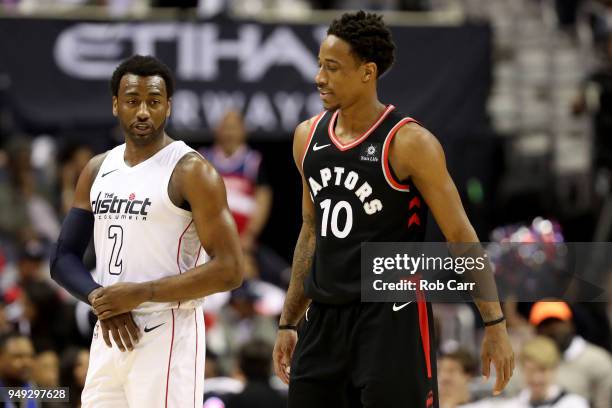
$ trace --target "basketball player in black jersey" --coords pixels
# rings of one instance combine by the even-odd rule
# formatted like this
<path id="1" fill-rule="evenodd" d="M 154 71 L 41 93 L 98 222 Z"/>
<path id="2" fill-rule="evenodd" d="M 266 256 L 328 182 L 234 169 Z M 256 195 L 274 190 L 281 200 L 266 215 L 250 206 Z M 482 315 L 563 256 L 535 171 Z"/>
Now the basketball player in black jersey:
<path id="1" fill-rule="evenodd" d="M 377 95 L 377 79 L 393 64 L 395 47 L 388 29 L 380 16 L 360 12 L 345 15 L 331 24 L 319 52 L 319 70 L 315 79 L 325 111 L 296 127 L 293 150 L 294 158 L 303 179 L 302 226 L 294 254 L 291 280 L 280 322 L 274 353 L 275 371 L 289 386 L 289 408 L 333 407 L 402 408 L 438 408 L 431 306 L 422 300 L 404 305 L 360 302 L 360 246 L 362 242 L 423 241 L 426 212 L 429 207 L 448 242 L 479 242 L 465 213 L 455 186 L 446 169 L 444 154 L 436 138 L 418 123 L 379 101 Z M 488 378 L 491 362 L 495 366 L 497 379 L 493 394 L 499 394 L 508 382 L 514 368 L 514 358 L 499 303 L 475 299 L 483 320 L 491 324 L 486 327 L 482 348 L 483 374 Z M 304 321 L 298 334 L 295 327 L 303 316 Z"/>

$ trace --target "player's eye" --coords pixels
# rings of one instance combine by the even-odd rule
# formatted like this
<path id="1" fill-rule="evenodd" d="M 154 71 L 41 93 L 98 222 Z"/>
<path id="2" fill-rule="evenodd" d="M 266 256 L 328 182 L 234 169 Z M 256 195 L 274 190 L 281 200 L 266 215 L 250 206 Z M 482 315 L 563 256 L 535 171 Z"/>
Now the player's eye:
<path id="1" fill-rule="evenodd" d="M 128 104 L 133 105 L 137 103 L 137 101 L 133 99 L 131 99 L 127 101 Z"/>

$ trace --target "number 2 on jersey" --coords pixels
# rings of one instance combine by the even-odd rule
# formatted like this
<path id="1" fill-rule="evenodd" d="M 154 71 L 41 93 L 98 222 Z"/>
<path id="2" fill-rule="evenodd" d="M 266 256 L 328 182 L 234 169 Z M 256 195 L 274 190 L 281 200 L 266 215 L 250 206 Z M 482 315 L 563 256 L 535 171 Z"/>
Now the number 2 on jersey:
<path id="1" fill-rule="evenodd" d="M 117 275 L 121 274 L 122 270 L 122 266 L 121 253 L 123 242 L 123 230 L 121 226 L 117 225 L 110 225 L 108 231 L 108 238 L 113 240 L 113 246 L 110 258 L 109 265 L 109 273 L 112 275 Z"/>
<path id="2" fill-rule="evenodd" d="M 346 238 L 349 234 L 352 228 L 353 222 L 352 206 L 346 201 L 340 201 L 334 205 L 331 211 L 331 220 L 330 224 L 333 235 L 338 238 Z M 331 205 L 331 199 L 326 199 L 321 202 L 320 205 L 323 210 L 321 230 L 321 236 L 327 236 L 327 227 Z M 338 225 L 338 218 L 341 210 L 346 211 L 346 221 L 344 226 L 341 230 Z"/>

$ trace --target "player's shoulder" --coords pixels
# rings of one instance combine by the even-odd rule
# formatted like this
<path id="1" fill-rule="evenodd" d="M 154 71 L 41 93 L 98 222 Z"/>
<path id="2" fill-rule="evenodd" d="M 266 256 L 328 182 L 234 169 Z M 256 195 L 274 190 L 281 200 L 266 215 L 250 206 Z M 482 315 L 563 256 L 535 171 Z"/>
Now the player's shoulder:
<path id="1" fill-rule="evenodd" d="M 326 111 L 323 111 L 318 114 L 309 118 L 309 119 L 305 120 L 298 124 L 295 131 L 295 138 L 301 137 L 306 138 L 317 121 L 324 115 Z"/>
<path id="2" fill-rule="evenodd" d="M 429 130 L 419 123 L 413 120 L 414 121 L 408 121 L 399 127 L 393 139 L 393 143 L 392 147 L 404 151 L 419 152 L 433 148 L 437 149 L 440 145 L 438 140 Z"/>
<path id="3" fill-rule="evenodd" d="M 109 150 L 102 153 L 98 154 L 91 158 L 85 167 L 84 171 L 86 172 L 92 181 L 96 178 L 99 171 L 104 161 L 110 152 Z"/>
<path id="4" fill-rule="evenodd" d="M 206 158 L 196 151 L 191 151 L 186 153 L 180 158 L 175 167 L 173 174 L 173 179 L 188 184 L 194 183 L 211 182 L 217 181 L 220 177 L 214 167 Z"/>

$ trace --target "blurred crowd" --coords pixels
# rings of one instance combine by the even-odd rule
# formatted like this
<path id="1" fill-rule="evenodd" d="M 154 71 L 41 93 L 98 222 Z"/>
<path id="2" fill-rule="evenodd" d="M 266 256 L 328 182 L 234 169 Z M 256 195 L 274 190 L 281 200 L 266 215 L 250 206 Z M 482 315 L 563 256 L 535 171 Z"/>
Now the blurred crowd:
<path id="1" fill-rule="evenodd" d="M 28 387 L 70 386 L 72 406 L 78 406 L 88 364 L 88 351 L 95 318 L 88 306 L 75 300 L 49 278 L 48 262 L 51 243 L 57 238 L 63 217 L 70 208 L 78 175 L 90 158 L 102 148 L 85 144 L 80 140 L 61 140 L 48 136 L 30 137 L 13 128 L 10 137 L 3 138 L 0 153 L 0 385 Z M 247 142 L 247 132 L 240 112 L 228 111 L 216 127 L 214 143 L 198 150 L 217 167 L 226 184 L 229 205 L 236 221 L 247 260 L 245 284 L 237 290 L 208 297 L 205 303 L 206 338 L 205 408 L 282 407 L 286 405 L 286 386 L 271 373 L 271 353 L 276 334 L 276 328 L 290 274 L 289 262 L 260 239 L 269 218 L 274 198 L 268 174 L 280 170 Z M 491 399 L 492 381 L 482 381 L 478 346 L 482 333 L 475 309 L 468 305 L 435 305 L 440 403 L 442 408 L 513 407 L 612 408 L 611 304 L 568 304 L 560 301 L 529 304 L 505 303 L 504 308 L 516 355 L 516 372 L 504 395 Z M 592 31 L 593 45 L 602 54 L 601 63 L 586 77 L 571 108 L 573 114 L 593 116 L 595 143 L 593 167 L 604 174 L 601 196 L 610 200 L 612 143 L 612 1 L 555 0 L 559 29 L 575 36 L 578 17 L 587 16 Z M 57 5 L 104 5 L 118 12 L 153 6 L 197 7 L 211 14 L 236 6 L 254 10 L 275 2 L 260 0 L 171 1 L 157 0 L 1 0 L 0 6 L 5 11 Z M 429 0 L 317 0 L 307 1 L 293 0 L 282 3 L 306 8 L 365 8 L 377 10 L 428 10 L 437 3 Z M 93 269 L 96 256 L 91 248 L 85 255 L 86 265 Z M 602 240 L 609 241 L 612 222 L 608 216 L 609 227 Z"/>

